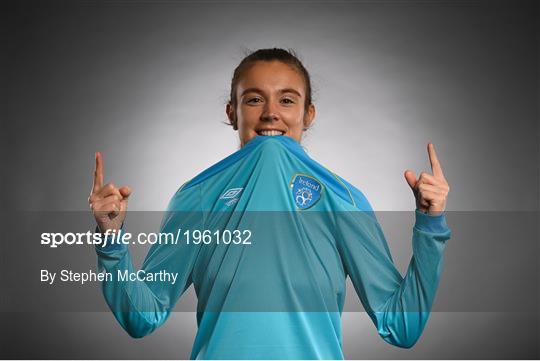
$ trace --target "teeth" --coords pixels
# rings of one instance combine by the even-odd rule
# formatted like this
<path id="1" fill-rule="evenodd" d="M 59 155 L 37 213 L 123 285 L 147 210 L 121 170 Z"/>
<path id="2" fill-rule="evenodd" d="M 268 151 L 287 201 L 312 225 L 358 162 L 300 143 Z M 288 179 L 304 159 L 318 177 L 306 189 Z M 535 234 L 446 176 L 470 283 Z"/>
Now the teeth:
<path id="1" fill-rule="evenodd" d="M 260 135 L 265 136 L 272 136 L 283 135 L 284 133 L 284 132 L 276 130 L 263 130 L 257 133 Z"/>

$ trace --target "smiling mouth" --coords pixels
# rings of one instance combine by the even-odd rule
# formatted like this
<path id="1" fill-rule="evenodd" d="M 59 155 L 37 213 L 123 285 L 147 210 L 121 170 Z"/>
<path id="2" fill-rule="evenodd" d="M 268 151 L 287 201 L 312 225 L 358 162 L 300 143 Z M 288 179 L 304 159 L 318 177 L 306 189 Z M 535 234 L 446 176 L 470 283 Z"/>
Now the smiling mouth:
<path id="1" fill-rule="evenodd" d="M 257 134 L 263 136 L 274 136 L 283 135 L 284 133 L 283 131 L 275 130 L 260 130 L 262 131 L 257 131 Z"/>

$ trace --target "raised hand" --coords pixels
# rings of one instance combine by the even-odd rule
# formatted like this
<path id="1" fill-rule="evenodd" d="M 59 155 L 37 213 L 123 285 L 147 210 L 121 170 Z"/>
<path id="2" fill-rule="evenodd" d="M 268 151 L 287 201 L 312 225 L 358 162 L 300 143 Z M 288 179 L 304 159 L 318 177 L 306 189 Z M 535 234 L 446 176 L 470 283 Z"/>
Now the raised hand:
<path id="1" fill-rule="evenodd" d="M 433 174 L 422 172 L 417 180 L 414 172 L 410 170 L 406 170 L 404 174 L 406 180 L 411 188 L 416 199 L 416 207 L 423 212 L 432 215 L 439 215 L 445 210 L 448 194 L 450 190 L 449 186 L 445 178 L 434 148 L 433 143 L 428 143 L 428 153 Z"/>
<path id="2" fill-rule="evenodd" d="M 100 152 L 96 152 L 95 157 L 95 169 L 92 189 L 88 200 L 89 204 L 100 230 L 104 232 L 107 230 L 117 230 L 121 228 L 126 215 L 128 199 L 131 193 L 131 189 L 127 186 L 118 188 L 112 183 L 103 184 L 104 175 L 103 166 L 103 159 Z"/>

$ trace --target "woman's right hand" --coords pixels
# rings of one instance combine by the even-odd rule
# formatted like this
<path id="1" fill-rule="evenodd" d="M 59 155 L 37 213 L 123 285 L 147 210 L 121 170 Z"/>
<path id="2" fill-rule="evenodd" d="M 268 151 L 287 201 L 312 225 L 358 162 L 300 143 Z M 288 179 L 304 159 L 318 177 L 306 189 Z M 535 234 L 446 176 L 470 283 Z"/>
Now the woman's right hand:
<path id="1" fill-rule="evenodd" d="M 126 214 L 128 199 L 131 193 L 131 189 L 127 186 L 117 188 L 112 182 L 103 185 L 104 174 L 103 173 L 103 160 L 100 152 L 96 152 L 95 157 L 95 171 L 92 189 L 88 200 L 90 207 L 101 232 L 105 232 L 108 230 L 116 230 L 120 229 L 124 221 Z"/>

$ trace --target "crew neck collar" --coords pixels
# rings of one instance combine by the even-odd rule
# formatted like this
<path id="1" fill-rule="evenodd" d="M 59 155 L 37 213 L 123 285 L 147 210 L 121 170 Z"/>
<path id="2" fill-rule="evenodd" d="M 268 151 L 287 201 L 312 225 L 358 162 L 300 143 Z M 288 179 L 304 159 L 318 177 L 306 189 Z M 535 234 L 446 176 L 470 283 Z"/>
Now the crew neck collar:
<path id="1" fill-rule="evenodd" d="M 301 144 L 291 137 L 283 135 L 271 136 L 263 136 L 257 135 L 246 143 L 242 149 L 247 148 L 251 148 L 266 141 L 277 141 L 281 143 L 291 150 L 296 152 L 305 153 L 305 152 Z"/>

